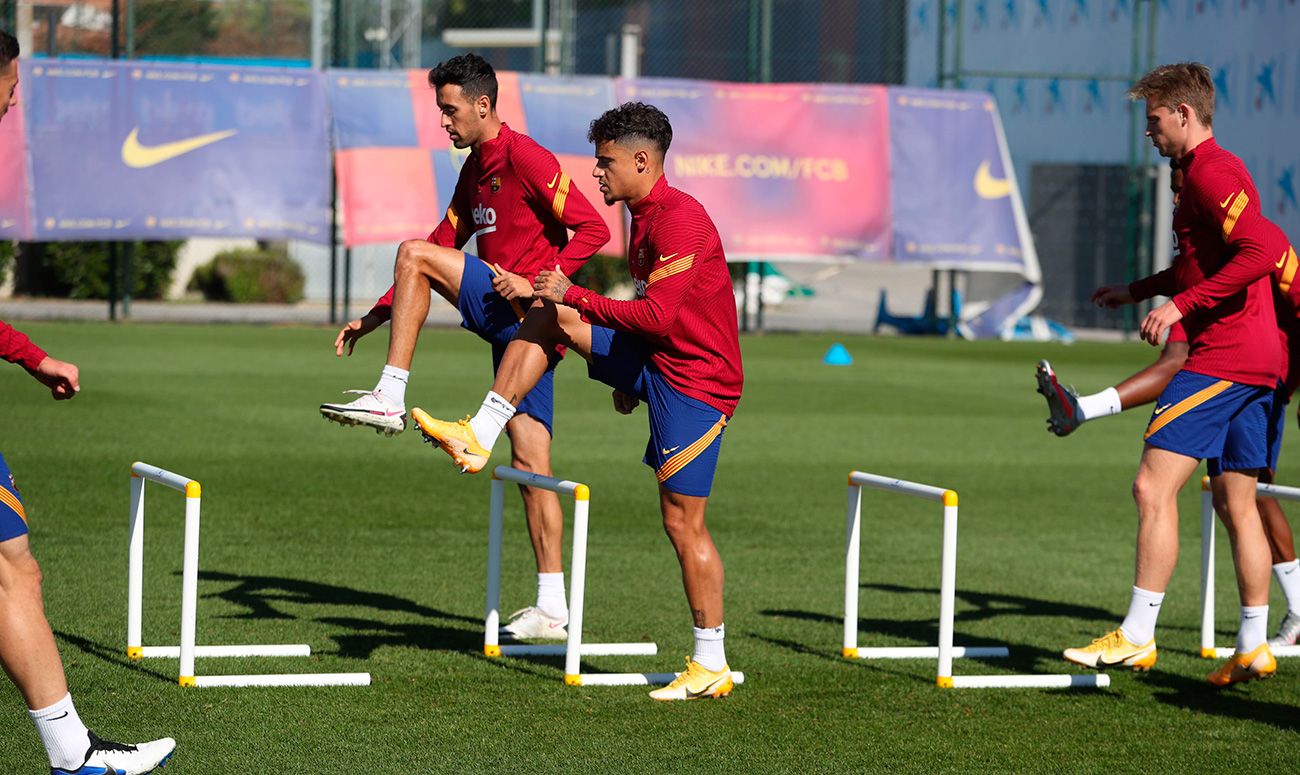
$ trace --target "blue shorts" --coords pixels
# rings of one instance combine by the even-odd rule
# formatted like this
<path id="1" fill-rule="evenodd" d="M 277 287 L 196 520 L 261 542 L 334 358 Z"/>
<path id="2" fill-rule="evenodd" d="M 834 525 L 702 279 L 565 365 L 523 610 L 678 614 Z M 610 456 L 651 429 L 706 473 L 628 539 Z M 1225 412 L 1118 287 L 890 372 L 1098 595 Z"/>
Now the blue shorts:
<path id="1" fill-rule="evenodd" d="M 24 508 L 12 476 L 1 454 L 0 456 L 0 542 L 6 541 L 28 534 L 28 529 Z"/>
<path id="2" fill-rule="evenodd" d="M 1240 384 L 1193 372 L 1179 371 L 1160 395 L 1144 438 L 1152 446 L 1197 459 L 1218 458 L 1223 470 L 1246 470 L 1266 468 L 1269 462 L 1269 432 L 1274 391 L 1267 388 Z"/>
<path id="3" fill-rule="evenodd" d="M 1289 397 L 1284 387 L 1280 386 L 1273 395 L 1271 416 L 1268 424 L 1266 469 L 1272 474 L 1276 472 L 1283 434 L 1287 423 L 1287 408 Z M 1242 470 L 1250 467 L 1234 465 L 1234 461 L 1212 458 L 1207 461 L 1207 473 L 1212 477 L 1218 476 L 1224 470 Z M 1228 447 L 1237 445 L 1234 438 L 1239 426 L 1235 425 L 1229 429 Z"/>
<path id="4" fill-rule="evenodd" d="M 592 325 L 592 358 L 588 366 L 589 376 L 625 393 L 636 396 L 647 405 L 650 427 L 650 436 L 643 462 L 653 468 L 662 487 L 668 491 L 688 496 L 707 497 L 710 493 L 722 442 L 722 436 L 729 418 L 717 409 L 699 400 L 680 393 L 650 363 L 650 352 L 643 340 L 635 335 Z"/>
<path id="5" fill-rule="evenodd" d="M 513 306 L 492 288 L 493 272 L 487 264 L 476 257 L 466 254 L 457 308 L 462 316 L 462 327 L 474 333 L 492 345 L 493 365 L 494 374 L 499 365 L 506 347 L 517 331 L 521 321 Z M 539 382 L 524 398 L 517 408 L 517 414 L 527 414 L 542 423 L 553 437 L 554 399 L 554 374 L 552 365 L 544 374 Z"/>

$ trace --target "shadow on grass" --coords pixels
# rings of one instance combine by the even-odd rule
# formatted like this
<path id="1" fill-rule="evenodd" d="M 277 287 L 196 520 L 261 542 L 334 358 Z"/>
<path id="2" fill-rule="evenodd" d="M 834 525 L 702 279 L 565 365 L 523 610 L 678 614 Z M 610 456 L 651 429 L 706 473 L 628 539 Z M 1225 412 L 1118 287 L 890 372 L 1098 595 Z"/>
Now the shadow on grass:
<path id="1" fill-rule="evenodd" d="M 1204 681 L 1154 670 L 1146 677 L 1155 701 L 1168 705 L 1213 716 L 1219 716 L 1253 722 L 1274 727 L 1285 732 L 1300 732 L 1300 705 L 1262 701 L 1249 698 L 1250 684 L 1219 690 Z"/>
<path id="2" fill-rule="evenodd" d="M 126 657 L 124 647 L 113 647 L 70 633 L 58 630 L 53 630 L 55 635 L 59 641 L 63 642 L 87 655 L 109 663 L 167 683 L 175 683 L 178 678 L 174 675 L 170 675 L 147 668 L 140 662 Z"/>
<path id="3" fill-rule="evenodd" d="M 231 615 L 223 618 L 240 619 L 294 619 L 298 617 L 278 609 L 275 605 L 284 603 L 313 606 L 330 605 L 356 607 L 471 623 L 476 623 L 480 620 L 427 607 L 402 597 L 384 593 L 368 592 L 340 586 L 283 577 L 245 576 L 213 571 L 200 571 L 199 576 L 200 581 L 229 583 L 235 585 L 221 592 L 208 594 L 203 597 L 220 599 L 245 609 L 244 613 Z"/>

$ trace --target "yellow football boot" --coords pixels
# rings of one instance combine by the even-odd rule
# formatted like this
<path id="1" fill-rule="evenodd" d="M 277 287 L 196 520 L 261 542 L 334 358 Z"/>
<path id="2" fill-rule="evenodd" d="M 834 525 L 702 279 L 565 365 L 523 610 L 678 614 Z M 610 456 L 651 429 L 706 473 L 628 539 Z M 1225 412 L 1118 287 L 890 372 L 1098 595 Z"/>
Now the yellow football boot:
<path id="1" fill-rule="evenodd" d="M 1220 687 L 1224 687 L 1234 683 L 1241 683 L 1253 680 L 1270 678 L 1276 673 L 1277 663 L 1267 643 L 1264 643 L 1247 653 L 1236 653 L 1218 668 L 1206 677 L 1210 684 Z"/>
<path id="2" fill-rule="evenodd" d="M 1098 669 L 1117 667 L 1128 667 L 1136 671 L 1147 671 L 1157 662 L 1157 651 L 1154 638 L 1145 645 L 1138 645 L 1131 642 L 1125 637 L 1121 629 L 1118 628 L 1096 639 L 1087 647 L 1066 649 L 1063 653 L 1065 659 L 1077 664 Z"/>
<path id="3" fill-rule="evenodd" d="M 712 671 L 693 661 L 690 657 L 686 657 L 686 670 L 678 674 L 677 678 L 668 685 L 650 692 L 651 699 L 662 701 L 721 698 L 730 694 L 734 687 L 731 671 L 725 664 L 721 671 Z"/>
<path id="4" fill-rule="evenodd" d="M 435 419 L 420 408 L 412 408 L 411 416 L 426 440 L 437 445 L 450 455 L 455 463 L 463 473 L 477 473 L 485 466 L 491 453 L 479 444 L 469 422 L 469 417 L 453 423 Z"/>

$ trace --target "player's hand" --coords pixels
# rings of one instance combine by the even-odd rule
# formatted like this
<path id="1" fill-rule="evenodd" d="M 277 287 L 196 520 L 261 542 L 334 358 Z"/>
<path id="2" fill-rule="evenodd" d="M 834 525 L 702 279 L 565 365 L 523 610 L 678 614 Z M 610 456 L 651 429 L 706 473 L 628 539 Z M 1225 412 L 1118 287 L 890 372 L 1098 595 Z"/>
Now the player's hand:
<path id="1" fill-rule="evenodd" d="M 346 324 L 340 331 L 335 339 L 336 356 L 344 356 L 344 346 L 347 346 L 347 355 L 351 355 L 356 342 L 382 324 L 382 320 L 368 313 L 367 314 Z"/>
<path id="2" fill-rule="evenodd" d="M 1123 305 L 1135 303 L 1127 284 L 1101 286 L 1092 293 L 1091 300 L 1094 305 L 1110 309 L 1115 309 Z"/>
<path id="3" fill-rule="evenodd" d="M 615 410 L 622 414 L 627 415 L 632 413 L 636 409 L 639 404 L 639 399 L 634 395 L 626 393 L 616 389 L 612 393 Z"/>
<path id="4" fill-rule="evenodd" d="M 523 299 L 527 300 L 533 298 L 533 286 L 526 277 L 502 269 L 499 264 L 493 264 L 492 267 L 495 273 L 492 282 L 493 289 L 503 298 L 507 300 Z"/>
<path id="5" fill-rule="evenodd" d="M 1143 340 L 1154 346 L 1159 346 L 1162 336 L 1171 326 L 1181 320 L 1183 316 L 1174 303 L 1169 301 L 1154 309 L 1144 319 L 1140 328 L 1140 333 Z"/>
<path id="6" fill-rule="evenodd" d="M 564 275 L 557 263 L 555 270 L 544 270 L 538 274 L 534 282 L 535 296 L 558 303 L 562 303 L 566 292 L 572 285 L 571 281 Z"/>
<path id="7" fill-rule="evenodd" d="M 54 400 L 65 400 L 73 398 L 79 391 L 79 372 L 78 367 L 71 363 L 58 360 L 47 356 L 40 363 L 31 373 L 37 380 L 50 389 Z"/>

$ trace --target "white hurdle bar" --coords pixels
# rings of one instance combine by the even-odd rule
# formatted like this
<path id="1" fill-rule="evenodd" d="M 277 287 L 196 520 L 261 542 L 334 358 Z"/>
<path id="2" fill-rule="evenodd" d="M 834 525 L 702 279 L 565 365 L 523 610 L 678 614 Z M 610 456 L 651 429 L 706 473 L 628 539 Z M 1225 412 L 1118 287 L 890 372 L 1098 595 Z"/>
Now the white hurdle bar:
<path id="1" fill-rule="evenodd" d="M 941 688 L 1093 688 L 1109 686 L 1109 678 L 1104 675 L 1041 675 L 953 676 L 952 665 L 953 658 L 1007 657 L 1010 651 L 1005 647 L 958 647 L 953 645 L 958 517 L 958 494 L 954 490 L 853 470 L 849 473 L 846 518 L 845 607 L 842 655 L 849 659 L 886 659 L 937 658 L 936 685 Z M 861 543 L 861 500 L 864 487 L 907 495 L 941 503 L 943 507 L 939 629 L 939 644 L 935 647 L 885 647 L 863 648 L 858 646 L 858 619 Z"/>
<path id="2" fill-rule="evenodd" d="M 1236 652 L 1234 647 L 1217 647 L 1215 643 L 1215 581 L 1214 576 L 1215 554 L 1215 514 L 1209 476 L 1203 476 L 1202 481 L 1201 550 L 1201 597 L 1202 607 L 1200 656 L 1209 659 L 1230 657 Z M 1281 500 L 1300 501 L 1300 488 L 1264 483 L 1257 483 L 1257 496 L 1272 497 Z M 1300 645 L 1269 648 L 1275 657 L 1300 657 Z"/>
<path id="3" fill-rule="evenodd" d="M 196 628 L 201 492 L 199 482 L 152 465 L 136 461 L 131 467 L 131 506 L 129 551 L 127 656 L 134 660 L 145 658 L 179 658 L 178 684 L 184 687 L 370 685 L 369 673 L 201 676 L 195 676 L 195 658 L 310 656 L 311 648 L 305 644 L 196 646 Z M 186 499 L 182 580 L 182 598 L 179 646 L 142 646 L 142 633 L 145 500 L 145 481 L 152 481 L 184 493 Z"/>
<path id="4" fill-rule="evenodd" d="M 505 466 L 497 466 L 493 471 L 491 486 L 486 598 L 484 653 L 490 657 L 506 655 L 565 655 L 564 682 L 572 686 L 602 686 L 651 685 L 672 682 L 675 673 L 581 673 L 581 656 L 629 655 L 650 656 L 657 654 L 657 644 L 644 642 L 583 644 L 582 633 L 585 593 L 585 573 L 590 491 L 586 484 L 539 475 Z M 566 645 L 500 644 L 500 586 L 505 482 L 544 489 L 574 498 L 574 509 L 570 575 L 568 635 Z M 744 675 L 733 672 L 733 680 L 742 684 Z"/>

